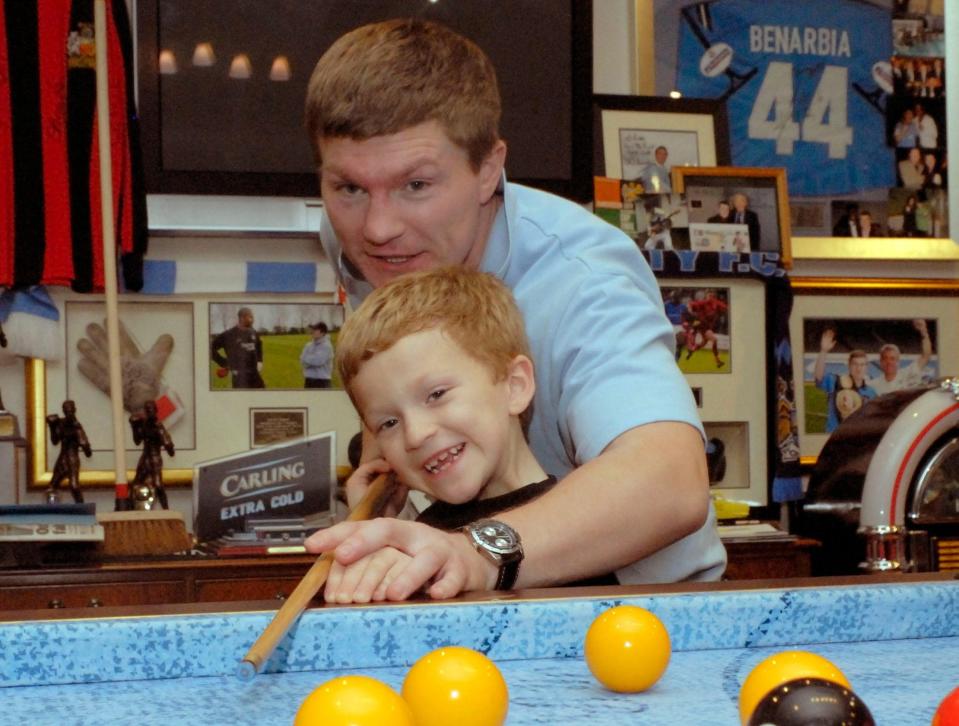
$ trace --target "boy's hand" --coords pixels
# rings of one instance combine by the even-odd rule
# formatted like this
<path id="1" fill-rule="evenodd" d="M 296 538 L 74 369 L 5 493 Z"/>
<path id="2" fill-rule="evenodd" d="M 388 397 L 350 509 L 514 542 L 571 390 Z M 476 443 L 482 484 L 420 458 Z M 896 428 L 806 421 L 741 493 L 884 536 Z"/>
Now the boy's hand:
<path id="1" fill-rule="evenodd" d="M 408 555 L 392 547 L 385 547 L 346 566 L 334 560 L 325 586 L 324 597 L 327 603 L 366 603 L 386 600 L 388 587 L 412 560 Z"/>
<path id="2" fill-rule="evenodd" d="M 391 568 L 389 575 L 393 578 L 384 592 L 384 599 L 398 601 L 407 599 L 422 588 L 433 599 L 446 599 L 468 590 L 487 590 L 493 587 L 497 574 L 496 567 L 475 551 L 462 533 L 446 532 L 421 523 L 390 518 L 380 518 L 359 522 L 344 522 L 315 533 L 305 541 L 307 551 L 313 553 L 333 551 L 335 563 L 346 567 L 386 548 L 394 548 L 411 558 L 395 571 Z"/>
<path id="3" fill-rule="evenodd" d="M 348 506 L 352 511 L 362 499 L 373 480 L 380 474 L 390 473 L 391 468 L 385 459 L 379 458 L 359 465 L 351 475 L 345 485 Z M 404 485 L 398 485 L 393 497 L 386 505 L 381 515 L 387 517 L 395 517 L 405 506 L 408 490 Z"/>

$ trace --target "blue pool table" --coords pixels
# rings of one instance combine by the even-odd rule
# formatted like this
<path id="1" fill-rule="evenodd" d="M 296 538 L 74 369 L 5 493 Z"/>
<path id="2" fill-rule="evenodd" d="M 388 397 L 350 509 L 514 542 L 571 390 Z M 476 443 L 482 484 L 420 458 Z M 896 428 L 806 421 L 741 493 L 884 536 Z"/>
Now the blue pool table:
<path id="1" fill-rule="evenodd" d="M 510 689 L 509 726 L 576 724 L 623 726 L 627 724 L 738 724 L 737 692 L 752 667 L 768 655 L 783 649 L 811 649 L 838 664 L 881 725 L 929 724 L 937 703 L 959 683 L 959 579 L 943 573 L 698 585 L 536 590 L 435 603 L 411 603 L 370 606 L 321 606 L 307 611 L 274 654 L 265 672 L 247 683 L 234 677 L 236 664 L 272 618 L 271 605 L 258 603 L 101 609 L 92 617 L 89 610 L 0 614 L 0 724 L 141 724 L 264 725 L 290 723 L 300 702 L 316 685 L 338 674 L 365 673 L 399 688 L 409 665 L 427 651 L 449 643 L 473 647 L 487 653 L 502 670 Z M 648 692 L 626 696 L 606 691 L 592 679 L 582 658 L 582 639 L 592 619 L 605 608 L 622 603 L 638 604 L 656 613 L 669 628 L 674 654 L 664 677 Z"/>

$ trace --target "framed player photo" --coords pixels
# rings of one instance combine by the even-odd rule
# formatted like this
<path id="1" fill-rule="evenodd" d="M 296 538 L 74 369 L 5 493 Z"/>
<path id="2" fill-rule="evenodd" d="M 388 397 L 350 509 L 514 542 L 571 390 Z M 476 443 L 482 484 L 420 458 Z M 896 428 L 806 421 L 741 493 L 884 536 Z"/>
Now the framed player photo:
<path id="1" fill-rule="evenodd" d="M 767 425 L 771 417 L 772 404 L 767 384 L 766 356 L 748 353 L 766 350 L 765 323 L 766 285 L 758 279 L 736 278 L 671 279 L 659 278 L 666 311 L 673 324 L 677 339 L 677 362 L 696 394 L 697 406 L 709 438 L 718 437 L 722 442 L 727 460 L 726 475 L 711 484 L 713 489 L 731 499 L 748 501 L 757 506 L 765 506 L 771 501 L 767 483 L 771 480 L 769 465 L 775 444 Z"/>
<path id="2" fill-rule="evenodd" d="M 342 305 L 324 303 L 222 302 L 208 303 L 210 341 L 208 346 L 210 391 L 246 391 L 312 388 L 330 390 L 341 387 L 333 365 L 335 341 L 344 319 L 344 309 Z"/>
<path id="3" fill-rule="evenodd" d="M 795 296 L 790 325 L 793 354 L 794 385 L 799 423 L 801 464 L 812 465 L 829 436 L 868 401 L 887 393 L 928 385 L 943 377 L 955 374 L 959 353 L 959 336 L 954 325 L 959 312 L 959 280 L 912 280 L 825 278 L 792 278 Z"/>
<path id="4" fill-rule="evenodd" d="M 273 296 L 251 293 L 235 303 L 197 294 L 188 301 L 121 295 L 119 309 L 122 330 L 120 343 L 125 399 L 141 388 L 157 403 L 158 417 L 173 441 L 175 454 L 163 454 L 163 482 L 167 487 L 193 484 L 195 463 L 233 455 L 289 438 L 300 438 L 335 430 L 338 462 L 348 461 L 348 441 L 359 429 L 359 420 L 345 391 L 333 381 L 330 390 L 307 390 L 300 356 L 315 332 L 309 326 L 326 322 L 328 330 L 324 337 L 335 336 L 342 320 L 342 306 L 333 303 L 332 294 L 317 301 L 317 294 Z M 112 438 L 113 420 L 108 381 L 101 380 L 108 358 L 102 298 L 57 288 L 51 294 L 61 314 L 65 354 L 58 360 L 28 359 L 25 365 L 29 487 L 48 487 L 60 447 L 52 444 L 46 417 L 61 413 L 64 400 L 75 400 L 77 418 L 91 443 L 92 457 L 80 456 L 80 484 L 84 487 L 110 487 L 116 483 L 116 458 Z M 264 376 L 269 389 L 219 390 L 204 382 L 219 379 L 211 365 L 211 345 L 230 317 L 236 325 L 239 308 L 249 307 L 264 343 Z M 131 399 L 120 421 L 126 441 L 121 455 L 130 482 L 141 450 L 134 444 L 129 420 Z M 288 376 L 288 383 L 276 384 L 276 373 Z"/>
<path id="5" fill-rule="evenodd" d="M 593 169 L 595 175 L 640 182 L 643 194 L 671 193 L 671 169 L 681 166 L 711 166 L 729 163 L 728 133 L 724 106 L 721 102 L 696 100 L 614 95 L 594 95 L 593 100 Z"/>
<path id="6" fill-rule="evenodd" d="M 783 266 L 788 269 L 792 263 L 790 219 L 785 169 L 779 168 L 702 167 L 673 167 L 672 172 L 672 186 L 677 193 L 684 194 L 689 211 L 689 224 L 727 225 L 731 241 L 735 241 L 735 232 L 746 228 L 749 252 L 763 252 L 779 256 Z M 745 240 L 739 240 L 735 251 L 747 251 Z"/>

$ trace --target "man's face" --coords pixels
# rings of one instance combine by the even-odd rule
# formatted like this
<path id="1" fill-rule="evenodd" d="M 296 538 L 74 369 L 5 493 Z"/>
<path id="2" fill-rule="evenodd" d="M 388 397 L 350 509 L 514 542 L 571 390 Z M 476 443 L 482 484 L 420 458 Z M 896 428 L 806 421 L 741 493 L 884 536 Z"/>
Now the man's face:
<path id="1" fill-rule="evenodd" d="M 660 165 L 664 165 L 666 161 L 668 156 L 668 151 L 664 148 L 660 147 L 655 150 L 655 156 L 656 162 Z"/>
<path id="2" fill-rule="evenodd" d="M 742 195 L 735 195 L 732 199 L 733 205 L 737 211 L 742 211 L 746 209 L 747 203 L 746 197 Z"/>
<path id="3" fill-rule="evenodd" d="M 867 363 L 866 359 L 860 356 L 856 356 L 850 360 L 848 365 L 850 374 L 857 385 L 861 385 L 865 378 Z"/>
<path id="4" fill-rule="evenodd" d="M 248 328 L 253 326 L 254 320 L 253 313 L 245 311 L 238 314 L 238 323 L 241 328 Z"/>
<path id="5" fill-rule="evenodd" d="M 506 144 L 499 142 L 477 172 L 470 165 L 466 151 L 452 142 L 438 122 L 429 121 L 398 132 L 361 141 L 333 136 L 319 140 L 323 163 L 320 175 L 322 196 L 330 220 L 348 259 L 375 288 L 405 273 L 453 264 L 464 264 L 474 269 L 479 266 L 497 208 L 493 196 L 502 173 Z"/>
<path id="6" fill-rule="evenodd" d="M 879 365 L 885 376 L 888 380 L 894 379 L 899 369 L 900 354 L 892 349 L 885 349 L 880 355 Z"/>
<path id="7" fill-rule="evenodd" d="M 312 339 L 315 341 L 322 339 L 326 332 L 319 328 L 312 328 Z"/>
<path id="8" fill-rule="evenodd" d="M 718 211 L 719 215 L 723 217 L 727 217 L 730 213 L 730 208 L 728 203 L 724 202 L 720 202 L 718 206 Z"/>

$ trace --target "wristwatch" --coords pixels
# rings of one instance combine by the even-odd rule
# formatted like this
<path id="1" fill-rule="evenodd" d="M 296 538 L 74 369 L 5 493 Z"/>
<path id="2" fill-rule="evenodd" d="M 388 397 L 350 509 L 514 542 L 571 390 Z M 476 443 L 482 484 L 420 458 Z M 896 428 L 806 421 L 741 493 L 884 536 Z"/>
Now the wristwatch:
<path id="1" fill-rule="evenodd" d="M 463 527 L 462 531 L 476 550 L 487 559 L 500 568 L 494 590 L 510 590 L 516 581 L 520 564 L 524 556 L 520 535 L 511 527 L 503 522 L 491 519 L 482 519 Z"/>

